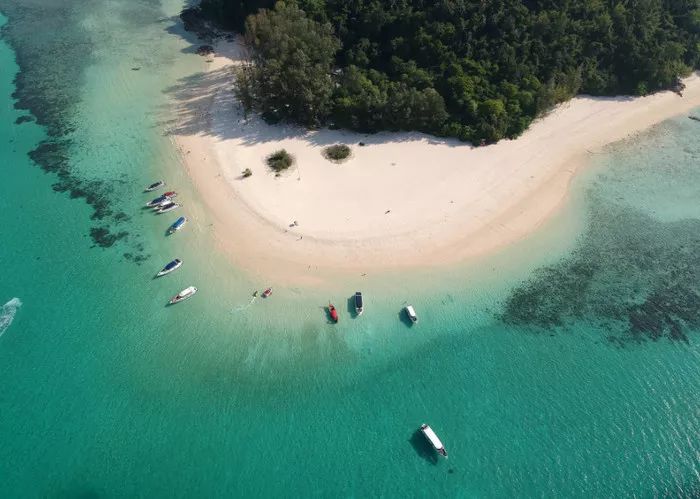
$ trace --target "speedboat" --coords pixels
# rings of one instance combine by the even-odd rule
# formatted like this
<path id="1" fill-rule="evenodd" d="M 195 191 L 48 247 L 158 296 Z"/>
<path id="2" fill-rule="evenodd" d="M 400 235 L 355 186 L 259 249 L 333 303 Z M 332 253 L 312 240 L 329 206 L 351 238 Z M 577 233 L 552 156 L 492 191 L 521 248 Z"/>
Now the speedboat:
<path id="1" fill-rule="evenodd" d="M 355 293 L 354 299 L 355 309 L 357 316 L 358 316 L 362 315 L 363 311 L 363 300 L 362 293 L 358 291 L 358 292 Z"/>
<path id="2" fill-rule="evenodd" d="M 186 223 L 187 221 L 186 217 L 180 217 L 169 227 L 167 232 L 168 234 L 172 234 L 177 231 L 181 229 Z"/>
<path id="3" fill-rule="evenodd" d="M 163 195 L 163 199 L 152 205 L 151 207 L 155 212 L 163 206 L 169 204 L 173 202 L 170 197 L 164 196 Z"/>
<path id="4" fill-rule="evenodd" d="M 161 187 L 165 185 L 165 183 L 162 179 L 158 181 L 151 184 L 147 187 L 145 188 L 144 192 L 150 192 L 156 190 Z"/>
<path id="5" fill-rule="evenodd" d="M 169 304 L 175 304 L 185 300 L 191 297 L 197 292 L 197 287 L 191 286 L 186 288 L 170 299 Z"/>
<path id="6" fill-rule="evenodd" d="M 418 319 L 415 311 L 413 307 L 414 306 L 409 305 L 404 308 L 408 317 L 411 321 L 413 323 L 417 323 Z"/>
<path id="7" fill-rule="evenodd" d="M 339 319 L 338 311 L 337 310 L 334 305 L 329 302 L 328 308 L 330 316 L 333 321 L 333 322 L 338 323 Z"/>
<path id="8" fill-rule="evenodd" d="M 264 290 L 262 294 L 262 297 L 265 298 L 269 297 L 272 293 L 272 288 L 268 288 Z"/>
<path id="9" fill-rule="evenodd" d="M 159 277 L 168 274 L 177 269 L 181 266 L 183 262 L 179 259 L 174 259 L 165 266 L 164 267 L 161 271 L 156 274 L 156 277 Z"/>
<path id="10" fill-rule="evenodd" d="M 156 207 L 158 206 L 165 201 L 169 201 L 169 197 L 164 194 L 152 200 L 144 205 L 147 207 Z"/>
<path id="11" fill-rule="evenodd" d="M 169 203 L 162 205 L 155 211 L 159 214 L 165 213 L 173 210 L 181 206 L 182 205 L 173 202 L 169 202 Z"/>
<path id="12" fill-rule="evenodd" d="M 435 433 L 430 426 L 426 424 L 421 424 L 420 430 L 436 451 L 441 455 L 447 458 L 448 456 L 443 444 Z"/>

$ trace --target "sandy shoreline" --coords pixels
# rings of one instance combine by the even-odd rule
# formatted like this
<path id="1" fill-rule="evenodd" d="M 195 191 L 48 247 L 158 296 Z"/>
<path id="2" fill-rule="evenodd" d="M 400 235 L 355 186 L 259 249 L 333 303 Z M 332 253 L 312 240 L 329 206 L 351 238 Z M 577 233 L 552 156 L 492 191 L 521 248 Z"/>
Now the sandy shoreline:
<path id="1" fill-rule="evenodd" d="M 231 92 L 230 66 L 240 59 L 242 48 L 235 43 L 220 43 L 206 71 L 183 83 L 176 96 L 177 124 L 171 131 L 195 186 L 200 191 L 214 221 L 216 238 L 237 264 L 253 273 L 288 277 L 289 281 L 313 283 L 329 272 L 363 272 L 372 269 L 449 264 L 492 252 L 533 232 L 563 203 L 572 177 L 592 152 L 700 105 L 700 76 L 688 77 L 683 98 L 670 91 L 642 98 L 599 98 L 579 97 L 562 105 L 536 123 L 520 138 L 477 149 L 455 140 L 444 140 L 417 133 L 385 133 L 369 135 L 340 131 L 305 132 L 294 127 L 268 126 L 256 117 L 245 119 Z M 296 157 L 296 167 L 276 178 L 265 165 L 264 157 L 283 147 Z M 323 146 L 340 142 L 352 145 L 353 157 L 337 166 L 321 156 Z M 251 168 L 253 177 L 241 179 L 241 170 Z"/>

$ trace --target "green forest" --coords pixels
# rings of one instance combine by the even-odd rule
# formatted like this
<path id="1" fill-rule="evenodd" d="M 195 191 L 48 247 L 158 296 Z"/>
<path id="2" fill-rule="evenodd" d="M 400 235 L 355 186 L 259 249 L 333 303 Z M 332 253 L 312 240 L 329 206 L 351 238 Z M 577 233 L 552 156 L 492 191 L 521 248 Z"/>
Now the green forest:
<path id="1" fill-rule="evenodd" d="M 519 136 L 535 118 L 559 103 L 581 93 L 599 96 L 625 94 L 642 95 L 665 89 L 680 90 L 680 78 L 691 73 L 700 64 L 700 0 L 279 0 L 202 0 L 196 14 L 224 28 L 241 31 L 251 49 L 251 62 L 236 72 L 236 91 L 247 108 L 261 113 L 268 122 L 288 121 L 310 127 L 329 126 L 367 132 L 387 130 L 415 130 L 482 144 Z"/>

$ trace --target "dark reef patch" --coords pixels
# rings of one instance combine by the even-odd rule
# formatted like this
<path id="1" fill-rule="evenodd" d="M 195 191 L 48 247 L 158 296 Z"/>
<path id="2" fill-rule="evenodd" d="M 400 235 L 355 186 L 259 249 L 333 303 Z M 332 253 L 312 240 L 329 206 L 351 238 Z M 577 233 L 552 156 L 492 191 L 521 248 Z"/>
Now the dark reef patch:
<path id="1" fill-rule="evenodd" d="M 25 123 L 34 121 L 34 118 L 30 115 L 25 115 L 17 118 L 14 123 L 17 125 Z"/>
<path id="2" fill-rule="evenodd" d="M 90 229 L 90 235 L 96 245 L 105 248 L 111 247 L 118 241 L 128 236 L 128 232 L 124 231 L 115 233 L 111 232 L 108 227 L 98 226 Z"/>
<path id="3" fill-rule="evenodd" d="M 563 262 L 537 270 L 533 278 L 514 289 L 506 301 L 501 320 L 509 324 L 525 326 L 537 331 L 567 330 L 577 323 L 585 322 L 604 331 L 609 341 L 619 345 L 632 341 L 657 340 L 665 338 L 671 341 L 689 342 L 688 332 L 700 329 L 700 220 L 690 219 L 668 223 L 659 221 L 630 208 L 596 200 L 592 204 L 590 225 L 578 248 Z"/>
<path id="4" fill-rule="evenodd" d="M 32 113 L 17 119 L 17 124 L 34 120 L 45 129 L 48 137 L 29 153 L 30 158 L 45 171 L 56 175 L 57 180 L 52 187 L 57 192 L 67 193 L 71 198 L 82 199 L 93 208 L 92 219 L 102 221 L 101 225 L 90 230 L 90 235 L 97 247 L 110 247 L 118 241 L 127 239 L 128 231 L 119 230 L 119 225 L 130 219 L 123 211 L 113 211 L 116 199 L 112 182 L 82 179 L 72 168 L 70 154 L 73 143 L 70 137 L 78 131 L 74 121 L 76 106 L 80 101 L 80 90 L 85 69 L 94 62 L 93 48 L 95 44 L 92 34 L 81 25 L 85 12 L 98 4 L 92 0 L 78 3 L 68 2 L 35 3 L 12 0 L 0 0 L 0 7 L 9 20 L 0 30 L 0 35 L 13 48 L 19 71 L 15 77 L 14 108 Z"/>

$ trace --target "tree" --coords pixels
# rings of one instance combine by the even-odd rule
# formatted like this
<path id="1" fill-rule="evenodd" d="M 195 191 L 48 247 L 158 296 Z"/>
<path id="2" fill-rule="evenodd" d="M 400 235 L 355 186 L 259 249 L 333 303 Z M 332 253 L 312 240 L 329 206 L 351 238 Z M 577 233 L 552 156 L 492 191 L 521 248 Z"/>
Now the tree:
<path id="1" fill-rule="evenodd" d="M 239 86 L 251 85 L 251 81 L 245 79 L 250 76 L 255 91 L 252 96 L 253 107 L 260 111 L 267 120 L 275 122 L 282 120 L 294 121 L 307 126 L 317 126 L 324 122 L 330 111 L 330 99 L 333 89 L 331 66 L 340 43 L 332 34 L 332 27 L 328 24 L 322 24 L 307 18 L 294 2 L 289 4 L 279 1 L 272 10 L 262 10 L 257 14 L 249 17 L 246 22 L 246 41 L 253 50 L 253 62 L 255 69 L 239 73 Z"/>
<path id="2" fill-rule="evenodd" d="M 258 9 L 272 6 L 275 0 L 202 0 L 202 12 L 218 12 L 224 25 L 236 25 L 246 15 L 250 15 L 245 32 L 255 51 L 254 64 L 239 79 L 242 95 L 269 120 L 287 120 L 310 126 L 329 124 L 361 131 L 418 130 L 479 142 L 518 136 L 538 116 L 580 92 L 596 95 L 643 94 L 675 86 L 679 78 L 700 67 L 700 0 L 479 0 L 289 0 L 278 2 L 272 11 Z"/>

